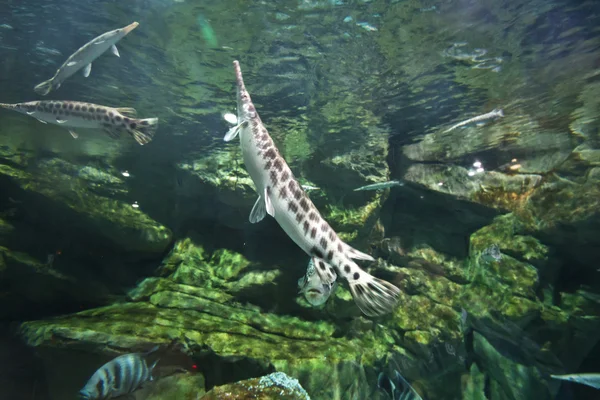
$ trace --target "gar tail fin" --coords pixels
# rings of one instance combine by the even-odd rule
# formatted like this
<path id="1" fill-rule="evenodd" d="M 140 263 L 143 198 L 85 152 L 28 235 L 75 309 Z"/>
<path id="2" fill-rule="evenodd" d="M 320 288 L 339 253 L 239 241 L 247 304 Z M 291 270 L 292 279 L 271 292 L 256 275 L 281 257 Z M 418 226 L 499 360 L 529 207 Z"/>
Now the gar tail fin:
<path id="1" fill-rule="evenodd" d="M 337 271 L 348 281 L 352 296 L 358 306 L 365 315 L 372 317 L 380 316 L 392 312 L 398 303 L 400 290 L 395 286 L 390 283 L 374 277 L 361 269 L 358 265 L 348 258 L 346 259 L 344 268 Z"/>
<path id="2" fill-rule="evenodd" d="M 158 118 L 148 118 L 146 119 L 141 119 L 130 122 L 127 128 L 128 133 L 132 135 L 137 142 L 141 145 L 147 144 L 152 140 L 155 133 L 158 127 Z"/>
<path id="3" fill-rule="evenodd" d="M 34 91 L 39 94 L 43 96 L 47 95 L 53 88 L 53 79 L 49 79 L 49 80 L 43 82 L 39 84 L 34 87 Z"/>

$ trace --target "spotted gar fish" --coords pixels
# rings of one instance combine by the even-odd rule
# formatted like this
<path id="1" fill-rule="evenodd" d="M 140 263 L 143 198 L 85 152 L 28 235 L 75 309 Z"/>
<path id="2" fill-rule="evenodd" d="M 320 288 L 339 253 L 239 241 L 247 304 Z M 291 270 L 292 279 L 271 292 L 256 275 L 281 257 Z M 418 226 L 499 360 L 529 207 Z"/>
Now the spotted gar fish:
<path id="1" fill-rule="evenodd" d="M 159 360 L 154 361 L 150 366 L 147 363 L 146 358 L 149 354 L 158 350 L 158 346 L 145 353 L 132 353 L 119 356 L 103 365 L 93 374 L 84 387 L 79 391 L 79 400 L 92 400 L 107 399 L 131 393 L 140 387 L 143 383 L 153 380 L 152 376 L 152 372 Z"/>
<path id="2" fill-rule="evenodd" d="M 292 240 L 310 256 L 314 258 L 317 272 L 321 278 L 323 284 L 334 284 L 337 274 L 347 280 L 354 300 L 363 313 L 369 316 L 376 316 L 391 312 L 398 302 L 399 289 L 393 285 L 370 275 L 360 268 L 352 259 L 374 261 L 373 257 L 357 250 L 342 241 L 321 215 L 296 179 L 264 126 L 246 89 L 238 61 L 234 61 L 234 66 L 237 85 L 237 108 L 239 124 L 228 131 L 224 139 L 229 142 L 239 134 L 244 163 L 246 168 L 254 183 L 259 196 L 250 214 L 250 222 L 256 223 L 262 220 L 267 213 L 273 217 Z"/>
<path id="3" fill-rule="evenodd" d="M 120 56 L 115 44 L 139 25 L 138 21 L 133 23 L 125 27 L 107 32 L 91 40 L 79 49 L 66 60 L 56 72 L 52 78 L 39 84 L 34 88 L 35 92 L 41 95 L 47 95 L 51 91 L 59 88 L 64 81 L 84 67 L 83 74 L 87 78 L 91 71 L 91 63 L 110 48 L 113 54 L 120 58 Z"/>
<path id="4" fill-rule="evenodd" d="M 484 121 L 489 119 L 503 117 L 504 114 L 502 109 L 495 109 L 490 112 L 474 117 L 456 124 L 451 127 L 443 132 L 441 133 L 447 133 L 457 128 L 467 125 L 471 123 Z"/>
<path id="5" fill-rule="evenodd" d="M 83 128 L 101 129 L 111 137 L 116 139 L 124 132 L 130 134 L 141 145 L 149 143 L 155 134 L 158 124 L 158 118 L 135 119 L 136 111 L 132 108 L 113 108 L 90 103 L 67 101 L 33 101 L 31 102 L 11 104 L 0 103 L 0 107 L 13 110 L 33 117 L 43 123 L 51 123 L 66 128 L 74 138 L 79 138 L 74 129 Z"/>

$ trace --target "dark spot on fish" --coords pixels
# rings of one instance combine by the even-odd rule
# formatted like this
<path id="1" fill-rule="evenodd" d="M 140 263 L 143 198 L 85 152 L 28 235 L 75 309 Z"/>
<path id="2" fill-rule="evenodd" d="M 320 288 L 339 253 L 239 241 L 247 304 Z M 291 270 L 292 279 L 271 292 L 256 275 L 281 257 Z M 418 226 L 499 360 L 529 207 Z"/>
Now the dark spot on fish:
<path id="1" fill-rule="evenodd" d="M 88 107 L 84 105 L 85 106 L 81 106 L 83 107 L 81 108 L 83 112 L 87 112 L 88 108 Z"/>
<path id="2" fill-rule="evenodd" d="M 80 109 L 80 105 L 76 105 L 75 108 L 76 111 L 79 111 Z"/>
<path id="3" fill-rule="evenodd" d="M 353 279 L 356 280 L 358 280 L 360 276 L 361 275 L 357 272 L 356 271 L 353 275 Z"/>
<path id="4" fill-rule="evenodd" d="M 296 190 L 295 192 L 294 190 L 294 196 L 298 201 L 302 196 L 302 192 L 300 190 Z"/>
<path id="5" fill-rule="evenodd" d="M 333 268 L 333 267 L 330 266 L 329 269 L 331 275 L 334 276 L 335 276 L 335 272 Z"/>
<path id="6" fill-rule="evenodd" d="M 289 190 L 293 192 L 295 197 L 295 188 L 296 190 L 295 185 L 296 185 L 294 181 L 293 180 L 289 182 L 288 186 Z"/>
<path id="7" fill-rule="evenodd" d="M 115 116 L 115 114 L 112 110 L 111 112 L 110 110 L 109 115 L 111 118 Z"/>
<path id="8" fill-rule="evenodd" d="M 335 234 L 332 229 L 329 233 L 329 240 L 333 242 L 335 241 Z"/>
<path id="9" fill-rule="evenodd" d="M 61 105 L 62 109 L 67 109 L 67 105 L 68 104 L 64 103 Z"/>
<path id="10" fill-rule="evenodd" d="M 42 112 L 43 110 L 43 106 L 39 104 L 38 103 L 37 110 L 38 112 Z"/>
<path id="11" fill-rule="evenodd" d="M 146 126 L 150 123 L 149 122 L 144 120 L 140 122 L 142 123 L 141 124 L 145 126 Z"/>
<path id="12" fill-rule="evenodd" d="M 277 185 L 278 179 L 276 171 L 272 170 L 270 172 L 270 177 L 273 184 L 275 186 Z"/>
<path id="13" fill-rule="evenodd" d="M 327 231 L 329 227 L 327 223 L 327 222 L 324 221 L 322 225 L 321 224 L 321 229 L 323 232 L 327 232 Z"/>
<path id="14" fill-rule="evenodd" d="M 328 246 L 328 243 L 326 239 L 322 237 L 320 240 L 320 244 L 324 251 L 326 251 Z"/>
<path id="15" fill-rule="evenodd" d="M 326 267 L 323 261 L 318 261 L 318 265 L 321 270 L 325 271 L 326 269 Z"/>
<path id="16" fill-rule="evenodd" d="M 310 232 L 311 238 L 313 238 L 313 240 L 316 236 L 316 228 L 313 227 L 311 230 L 311 234 Z"/>
<path id="17" fill-rule="evenodd" d="M 328 262 L 329 261 L 331 261 L 333 257 L 333 252 L 334 251 L 330 250 L 327 255 Z"/>
<path id="18" fill-rule="evenodd" d="M 283 168 L 283 164 L 281 160 L 282 159 L 278 159 L 274 161 L 274 166 L 277 170 L 281 172 Z"/>
<path id="19" fill-rule="evenodd" d="M 314 212 L 310 212 L 308 217 L 309 217 L 310 220 L 313 221 L 317 220 L 318 218 L 317 214 Z"/>
<path id="20" fill-rule="evenodd" d="M 278 156 L 273 148 L 270 148 L 265 152 L 264 157 L 267 158 L 274 159 Z"/>
<path id="21" fill-rule="evenodd" d="M 288 171 L 284 171 L 281 177 L 282 182 L 285 182 L 289 179 L 289 175 Z"/>
<path id="22" fill-rule="evenodd" d="M 341 243 L 338 243 L 338 251 L 341 252 L 343 251 L 343 248 Z"/>
<path id="23" fill-rule="evenodd" d="M 305 217 L 305 215 L 301 213 L 297 213 L 299 214 L 296 214 L 296 219 L 298 223 L 301 223 Z"/>
<path id="24" fill-rule="evenodd" d="M 304 198 L 302 198 L 299 203 L 300 207 L 306 212 L 310 209 L 309 205 L 306 199 Z"/>
<path id="25" fill-rule="evenodd" d="M 71 102 L 68 106 L 69 111 L 70 110 L 73 110 L 74 106 Z"/>
<path id="26" fill-rule="evenodd" d="M 136 129 L 137 125 L 135 122 L 131 122 L 133 123 L 130 123 L 129 128 L 133 130 Z"/>
<path id="27" fill-rule="evenodd" d="M 310 223 L 309 225 L 308 221 L 305 221 L 303 226 L 305 235 L 307 233 L 309 228 L 310 228 Z"/>
<path id="28" fill-rule="evenodd" d="M 287 190 L 285 186 L 284 186 L 280 188 L 279 196 L 280 198 L 285 200 L 287 197 Z"/>
<path id="29" fill-rule="evenodd" d="M 265 170 L 269 170 L 271 168 L 272 164 L 272 163 L 269 159 L 265 164 Z"/>
<path id="30" fill-rule="evenodd" d="M 58 103 L 54 103 L 54 108 L 56 109 L 60 108 L 60 104 Z"/>
<path id="31" fill-rule="evenodd" d="M 89 112 L 94 113 L 95 113 L 96 109 L 95 111 L 95 107 L 90 107 L 89 110 Z"/>
<path id="32" fill-rule="evenodd" d="M 291 200 L 288 204 L 288 210 L 294 212 L 292 213 L 297 213 L 298 209 L 298 206 L 292 201 Z"/>
<path id="33" fill-rule="evenodd" d="M 344 268 L 345 273 L 349 274 L 351 270 L 350 266 L 349 265 L 345 265 Z"/>
<path id="34" fill-rule="evenodd" d="M 117 115 L 115 118 L 116 121 L 119 122 L 121 121 L 121 117 Z"/>
<path id="35" fill-rule="evenodd" d="M 261 140 L 264 141 L 268 141 L 269 137 L 267 133 L 265 132 L 264 131 L 260 137 Z"/>
<path id="36" fill-rule="evenodd" d="M 125 123 L 129 123 L 130 119 L 126 117 L 123 118 L 123 119 Z"/>
<path id="37" fill-rule="evenodd" d="M 108 115 L 104 115 L 104 120 L 108 122 L 109 120 L 110 122 L 110 119 Z"/>

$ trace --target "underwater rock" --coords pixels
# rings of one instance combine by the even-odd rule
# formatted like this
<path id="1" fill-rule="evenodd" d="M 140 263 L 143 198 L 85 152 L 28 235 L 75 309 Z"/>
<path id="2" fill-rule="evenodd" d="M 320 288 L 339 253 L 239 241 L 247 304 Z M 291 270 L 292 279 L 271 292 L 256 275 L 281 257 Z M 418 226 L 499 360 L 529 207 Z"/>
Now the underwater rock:
<path id="1" fill-rule="evenodd" d="M 244 400 L 249 400 L 253 399 L 262 400 L 310 400 L 310 397 L 297 380 L 281 372 L 276 372 L 259 378 L 256 378 L 216 387 L 204 395 L 200 400 L 217 400 L 221 399 Z"/>
<path id="2" fill-rule="evenodd" d="M 0 176 L 4 182 L 8 195 L 18 201 L 20 208 L 45 210 L 36 214 L 35 224 L 43 223 L 52 226 L 68 226 L 71 231 L 79 230 L 87 236 L 99 236 L 116 247 L 128 251 L 151 253 L 162 253 L 171 241 L 171 232 L 168 228 L 153 220 L 141 210 L 114 197 L 128 191 L 120 179 L 111 174 L 88 167 L 83 168 L 59 159 L 55 158 L 37 162 L 35 174 L 7 165 L 0 165 Z"/>
<path id="3" fill-rule="evenodd" d="M 533 398 L 542 400 L 547 399 L 553 399 L 556 391 L 556 385 L 549 385 L 543 373 L 539 369 L 534 366 L 527 366 L 514 361 L 504 356 L 493 347 L 485 337 L 476 332 L 474 334 L 474 351 L 481 368 L 489 377 L 491 381 L 495 381 L 496 384 L 490 383 L 492 398 L 507 398 L 511 399 L 522 398 Z M 550 386 L 554 387 L 553 391 Z"/>

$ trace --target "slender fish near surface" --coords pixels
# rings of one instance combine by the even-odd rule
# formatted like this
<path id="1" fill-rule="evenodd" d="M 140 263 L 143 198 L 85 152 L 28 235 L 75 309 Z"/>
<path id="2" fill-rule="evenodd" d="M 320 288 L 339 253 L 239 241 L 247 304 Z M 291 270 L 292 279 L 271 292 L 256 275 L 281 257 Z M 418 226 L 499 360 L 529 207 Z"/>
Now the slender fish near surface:
<path id="1" fill-rule="evenodd" d="M 450 132 L 455 129 L 475 122 L 479 122 L 490 119 L 494 118 L 503 117 L 504 115 L 502 109 L 495 109 L 490 112 L 469 119 L 461 122 L 451 127 L 443 132 L 444 133 Z"/>
<path id="2" fill-rule="evenodd" d="M 152 372 L 159 360 L 154 361 L 149 367 L 145 358 L 150 354 L 158 350 L 158 346 L 145 353 L 132 353 L 119 356 L 103 365 L 93 374 L 84 387 L 79 391 L 79 400 L 88 400 L 107 399 L 131 393 L 140 387 L 143 383 L 153 380 L 152 376 Z"/>
<path id="3" fill-rule="evenodd" d="M 158 118 L 135 119 L 136 111 L 132 108 L 114 108 L 90 103 L 67 101 L 33 101 L 31 102 L 11 104 L 0 103 L 0 107 L 16 111 L 33 117 L 43 123 L 51 123 L 66 128 L 74 138 L 79 138 L 74 129 L 82 128 L 101 129 L 112 138 L 117 139 L 124 132 L 129 134 L 141 145 L 149 143 L 155 134 L 158 124 Z"/>
<path id="4" fill-rule="evenodd" d="M 363 186 L 358 188 L 354 189 L 354 191 L 361 191 L 378 190 L 395 187 L 399 187 L 404 186 L 404 183 L 397 180 L 392 181 L 380 182 Z"/>
<path id="5" fill-rule="evenodd" d="M 316 272 L 315 261 L 312 257 L 308 264 L 305 275 L 298 280 L 299 293 L 304 295 L 305 299 L 313 306 L 319 306 L 327 302 L 330 296 L 335 290 L 337 286 L 337 282 L 324 284 L 320 277 Z"/>
<path id="6" fill-rule="evenodd" d="M 56 72 L 52 78 L 35 86 L 35 92 L 44 96 L 54 89 L 58 89 L 64 81 L 74 74 L 79 70 L 83 68 L 83 76 L 88 77 L 91 71 L 91 63 L 110 48 L 113 54 L 120 58 L 120 56 L 115 44 L 139 25 L 138 21 L 133 23 L 125 27 L 107 32 L 91 40 L 79 49 L 66 60 Z"/>
<path id="7" fill-rule="evenodd" d="M 255 185 L 259 197 L 250 214 L 250 223 L 256 223 L 262 220 L 267 213 L 273 217 L 292 240 L 310 256 L 315 259 L 316 270 L 324 284 L 332 284 L 336 279 L 336 273 L 348 281 L 353 298 L 362 312 L 368 316 L 377 316 L 392 312 L 398 303 L 399 289 L 390 283 L 374 277 L 362 270 L 352 259 L 374 261 L 373 257 L 357 250 L 342 241 L 321 215 L 295 177 L 265 128 L 246 89 L 238 61 L 234 61 L 234 66 L 237 85 L 237 108 L 239 124 L 228 131 L 224 139 L 229 142 L 239 134 L 244 164 Z"/>

